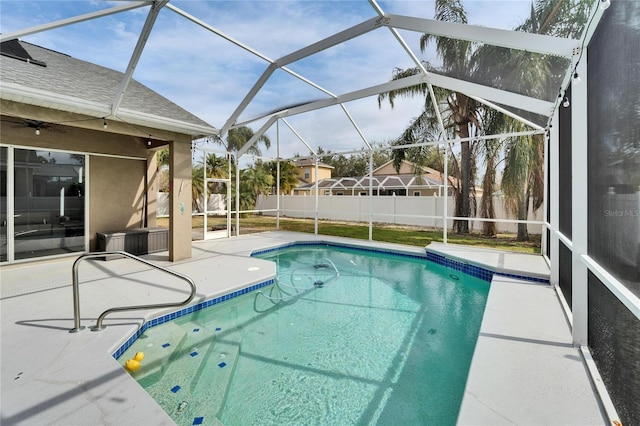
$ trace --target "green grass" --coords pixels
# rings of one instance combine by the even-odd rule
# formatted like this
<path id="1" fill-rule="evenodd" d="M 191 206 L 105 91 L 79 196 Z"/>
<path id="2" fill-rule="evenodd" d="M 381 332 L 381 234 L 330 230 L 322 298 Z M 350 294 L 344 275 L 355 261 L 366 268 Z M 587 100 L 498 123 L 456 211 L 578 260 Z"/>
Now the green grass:
<path id="1" fill-rule="evenodd" d="M 531 242 L 517 242 L 514 234 L 500 234 L 495 238 L 485 237 L 478 233 L 473 233 L 466 235 L 456 234 L 450 231 L 447 238 L 449 243 L 528 253 L 540 253 L 540 235 L 530 235 Z M 373 233 L 373 240 L 378 241 L 424 247 L 432 242 L 442 242 L 442 231 L 438 229 L 432 229 L 404 226 L 395 226 L 384 224 L 374 224 Z M 369 236 L 368 224 L 324 221 L 318 221 L 318 234 L 368 240 Z M 272 217 L 258 216 L 246 216 L 240 218 L 240 230 L 242 234 L 272 230 L 276 230 L 276 219 Z M 280 230 L 310 233 L 314 233 L 314 221 L 309 219 L 280 218 Z M 192 223 L 194 229 L 203 228 L 203 217 L 194 215 Z M 208 219 L 208 226 L 216 224 L 224 225 L 225 219 Z M 168 227 L 168 218 L 157 218 L 158 226 Z"/>

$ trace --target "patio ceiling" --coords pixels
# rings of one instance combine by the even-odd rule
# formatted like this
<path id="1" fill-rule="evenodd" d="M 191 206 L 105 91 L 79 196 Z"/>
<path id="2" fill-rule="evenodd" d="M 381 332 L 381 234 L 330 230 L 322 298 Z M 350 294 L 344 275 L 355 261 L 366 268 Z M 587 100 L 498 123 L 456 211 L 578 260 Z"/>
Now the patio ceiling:
<path id="1" fill-rule="evenodd" d="M 581 41 L 498 28 L 452 23 L 417 17 L 385 13 L 383 1 L 369 0 L 370 17 L 295 50 L 272 59 L 266 54 L 211 24 L 211 17 L 203 19 L 177 5 L 193 6 L 186 2 L 162 0 L 158 1 L 136 1 L 1 34 L 0 41 L 21 38 L 110 16 L 146 10 L 146 19 L 139 32 L 135 46 L 129 57 L 122 79 L 110 105 L 101 105 L 99 115 L 117 115 L 121 107 L 121 101 L 145 52 L 148 40 L 156 34 L 168 31 L 162 26 L 170 19 L 180 18 L 200 28 L 198 35 L 206 34 L 225 43 L 215 45 L 231 48 L 238 52 L 238 60 L 253 64 L 262 63 L 265 68 L 251 86 L 238 87 L 237 102 L 234 110 L 225 117 L 215 117 L 222 137 L 232 128 L 241 125 L 261 126 L 254 136 L 238 153 L 239 157 L 280 119 L 311 113 L 333 107 L 338 107 L 361 141 L 361 146 L 372 148 L 367 133 L 350 112 L 350 103 L 390 91 L 425 83 L 433 100 L 433 86 L 462 93 L 523 122 L 533 129 L 543 129 L 557 104 L 559 90 L 568 82 L 581 47 Z M 555 57 L 556 68 L 549 71 L 544 84 L 548 89 L 540 91 L 526 85 L 541 83 L 520 81 L 516 87 L 496 87 L 471 75 L 447 76 L 428 70 L 423 63 L 429 59 L 413 51 L 406 39 L 428 33 L 434 37 L 470 41 L 479 46 L 494 46 L 503 55 L 519 53 L 532 56 L 528 59 Z M 353 47 L 354 40 L 369 37 L 374 33 L 379 37 L 386 37 L 387 44 L 380 46 L 380 51 L 392 49 L 405 53 L 405 67 L 418 67 L 419 73 L 410 77 L 392 81 L 388 77 L 389 68 L 378 72 L 372 79 L 345 74 L 346 83 L 337 88 L 324 88 L 322 77 L 314 78 L 317 74 L 308 61 L 312 58 L 330 58 L 336 49 Z M 315 151 L 287 120 L 283 121 L 311 153 Z M 281 90 L 295 86 L 306 86 L 303 91 L 291 96 Z M 349 2 L 335 2 L 335 8 L 347 7 Z M 235 2 L 236 7 L 247 6 L 246 2 Z M 221 78 L 212 72 L 211 79 Z M 492 2 L 477 2 L 489 6 Z M 501 65 L 496 56 L 496 68 Z M 308 24 L 313 27 L 313 18 Z M 155 51 L 150 54 L 162 54 Z"/>

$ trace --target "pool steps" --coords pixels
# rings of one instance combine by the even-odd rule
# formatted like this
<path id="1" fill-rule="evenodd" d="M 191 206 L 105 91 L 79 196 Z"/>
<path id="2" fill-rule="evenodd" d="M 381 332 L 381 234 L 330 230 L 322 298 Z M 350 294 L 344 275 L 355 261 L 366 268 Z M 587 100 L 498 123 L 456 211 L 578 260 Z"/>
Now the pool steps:
<path id="1" fill-rule="evenodd" d="M 234 332 L 217 339 L 212 347 L 212 351 L 209 360 L 206 364 L 206 370 L 214 370 L 216 374 L 206 374 L 202 377 L 211 377 L 207 381 L 200 379 L 194 382 L 194 386 L 192 386 L 192 395 L 198 395 L 198 399 L 205 400 L 208 412 L 219 418 L 223 410 L 227 395 L 238 361 L 240 354 L 240 333 Z M 226 363 L 224 367 L 219 366 L 222 362 Z M 224 358 L 220 358 L 220 354 L 224 354 Z"/>
<path id="2" fill-rule="evenodd" d="M 132 377 L 139 381 L 152 382 L 156 381 L 163 373 L 169 361 L 173 355 L 180 347 L 180 345 L 186 334 L 184 330 L 178 325 L 174 323 L 167 323 L 162 332 L 156 328 L 149 328 L 139 339 L 144 340 L 146 344 L 142 351 L 145 353 L 145 358 L 142 362 L 143 368 L 135 372 L 131 373 Z M 118 361 L 123 367 L 129 356 L 122 356 Z"/>
<path id="3" fill-rule="evenodd" d="M 145 341 L 143 368 L 130 374 L 164 407 L 176 407 L 174 411 L 167 413 L 177 421 L 181 418 L 188 419 L 204 416 L 208 424 L 212 423 L 222 425 L 218 418 L 212 418 L 221 414 L 240 353 L 240 333 L 228 330 L 223 332 L 211 331 L 196 321 L 182 322 L 178 321 L 165 323 L 162 328 L 150 328 L 139 338 Z M 207 413 L 193 412 L 199 406 L 207 406 Z M 118 360 L 122 366 L 129 357 L 127 353 Z M 198 404 L 198 400 L 206 400 L 206 405 Z M 214 378 L 205 381 L 206 376 Z M 214 369 L 215 374 L 208 374 Z M 182 407 L 178 413 L 177 407 Z"/>

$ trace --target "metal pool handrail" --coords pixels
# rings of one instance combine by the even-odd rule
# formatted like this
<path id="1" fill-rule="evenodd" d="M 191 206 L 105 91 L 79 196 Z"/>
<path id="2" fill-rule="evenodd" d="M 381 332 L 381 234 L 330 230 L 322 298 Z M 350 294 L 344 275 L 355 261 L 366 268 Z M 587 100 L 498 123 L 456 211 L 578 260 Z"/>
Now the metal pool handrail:
<path id="1" fill-rule="evenodd" d="M 190 285 L 191 289 L 189 296 L 186 300 L 176 303 L 169 303 L 116 307 L 105 310 L 98 318 L 96 325 L 90 329 L 93 331 L 100 331 L 106 327 L 101 324 L 107 315 L 112 313 L 133 310 L 179 307 L 186 305 L 194 298 L 196 290 L 195 282 L 191 278 L 171 270 L 152 263 L 148 261 L 124 251 L 105 251 L 103 252 L 96 252 L 83 254 L 77 258 L 73 265 L 72 270 L 73 282 L 72 280 L 73 293 L 74 315 L 74 328 L 69 330 L 70 333 L 75 333 L 85 328 L 80 325 L 80 310 L 79 291 L 78 268 L 81 261 L 90 258 L 103 257 L 107 255 L 120 255 L 134 260 L 174 276 L 185 281 Z"/>

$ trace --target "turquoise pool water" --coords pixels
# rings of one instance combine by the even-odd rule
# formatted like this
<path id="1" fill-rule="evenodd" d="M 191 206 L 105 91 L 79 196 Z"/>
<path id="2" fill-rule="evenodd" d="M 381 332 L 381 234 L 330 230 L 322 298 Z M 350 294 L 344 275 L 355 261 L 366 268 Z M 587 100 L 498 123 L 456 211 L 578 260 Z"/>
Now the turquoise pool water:
<path id="1" fill-rule="evenodd" d="M 145 353 L 142 368 L 132 374 L 178 424 L 273 425 L 367 425 L 371 424 L 438 425 L 455 424 L 489 289 L 490 283 L 421 259 L 335 247 L 299 246 L 260 255 L 278 264 L 276 284 L 196 312 L 147 330 L 118 360 L 123 364 L 140 350 Z"/>

